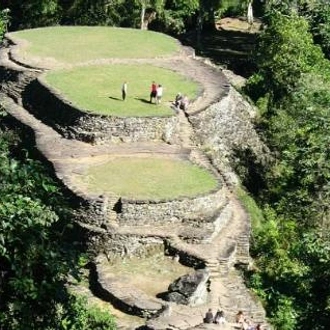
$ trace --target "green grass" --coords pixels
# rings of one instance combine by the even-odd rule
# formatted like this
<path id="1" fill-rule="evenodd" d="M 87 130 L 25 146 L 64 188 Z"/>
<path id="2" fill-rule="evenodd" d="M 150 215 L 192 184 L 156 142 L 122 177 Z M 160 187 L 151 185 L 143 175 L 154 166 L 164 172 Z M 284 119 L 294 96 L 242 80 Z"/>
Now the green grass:
<path id="1" fill-rule="evenodd" d="M 199 194 L 208 192 L 217 187 L 217 181 L 209 172 L 187 161 L 179 160 L 172 160 L 161 158 L 145 158 L 119 157 L 113 159 L 106 163 L 96 166 L 90 168 L 87 174 L 82 180 L 88 185 L 88 189 L 97 193 L 114 193 L 122 197 L 137 199 L 151 199 L 155 200 L 168 199 L 186 196 L 195 196 Z"/>
<path id="2" fill-rule="evenodd" d="M 46 74 L 45 79 L 48 84 L 62 93 L 65 97 L 82 110 L 104 115 L 123 116 L 168 116 L 173 115 L 173 111 L 170 107 L 169 102 L 174 100 L 175 96 L 178 92 L 185 94 L 191 99 L 195 98 L 199 91 L 199 85 L 195 82 L 189 80 L 183 76 L 173 71 L 155 67 L 148 65 L 103 65 L 101 66 L 82 66 L 67 70 L 52 71 Z M 162 103 L 158 105 L 148 103 L 151 83 L 153 80 L 163 85 L 164 91 Z M 121 99 L 121 87 L 124 80 L 128 82 L 128 95 L 125 103 Z"/>
<path id="3" fill-rule="evenodd" d="M 160 33 L 135 29 L 122 28 L 100 27 L 74 26 L 76 27 L 62 26 L 42 28 L 18 31 L 10 34 L 15 37 L 29 41 L 26 51 L 27 56 L 49 57 L 54 58 L 60 62 L 72 64 L 99 59 L 110 58 L 148 58 L 172 54 L 179 50 L 179 45 L 175 39 L 166 35 Z"/>

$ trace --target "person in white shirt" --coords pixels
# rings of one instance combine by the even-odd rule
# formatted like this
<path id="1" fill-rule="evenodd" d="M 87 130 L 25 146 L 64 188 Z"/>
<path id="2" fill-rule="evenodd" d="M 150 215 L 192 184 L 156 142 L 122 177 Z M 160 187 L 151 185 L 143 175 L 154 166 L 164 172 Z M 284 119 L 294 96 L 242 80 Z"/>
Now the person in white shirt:
<path id="1" fill-rule="evenodd" d="M 161 101 L 163 94 L 163 89 L 162 85 L 159 84 L 157 87 L 156 96 L 156 102 L 157 104 L 161 103 Z"/>
<path id="2" fill-rule="evenodd" d="M 125 101 L 127 94 L 127 82 L 125 81 L 122 85 L 122 100 Z"/>

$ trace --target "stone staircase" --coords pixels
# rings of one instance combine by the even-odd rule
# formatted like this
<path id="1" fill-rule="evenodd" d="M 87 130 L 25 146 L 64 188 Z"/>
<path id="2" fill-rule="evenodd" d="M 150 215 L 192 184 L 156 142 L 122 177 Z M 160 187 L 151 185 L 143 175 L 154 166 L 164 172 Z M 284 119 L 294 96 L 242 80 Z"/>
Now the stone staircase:
<path id="1" fill-rule="evenodd" d="M 184 112 L 181 109 L 178 113 L 179 123 L 179 132 L 178 137 L 179 135 L 179 139 L 178 143 L 183 147 L 186 148 L 191 146 L 192 144 L 193 130 L 186 117 Z"/>
<path id="2" fill-rule="evenodd" d="M 219 277 L 220 275 L 219 269 L 220 263 L 219 265 L 219 260 L 215 259 L 210 259 L 210 258 L 205 261 L 205 266 L 209 271 L 211 284 L 212 282 L 212 280 Z"/>
<path id="3" fill-rule="evenodd" d="M 253 319 L 255 323 L 261 323 L 266 325 L 265 321 L 266 317 L 264 310 L 260 303 L 252 293 L 248 291 L 242 279 L 242 277 L 237 270 L 231 269 L 229 273 L 221 278 L 221 283 L 217 282 L 213 283 L 214 287 L 213 288 L 214 290 L 222 293 L 219 298 L 219 302 L 221 306 L 226 312 L 227 317 L 231 322 L 235 322 L 235 316 L 238 311 L 242 311 L 246 316 Z M 212 289 L 212 283 L 211 286 Z"/>
<path id="4" fill-rule="evenodd" d="M 106 205 L 103 207 L 107 208 L 102 211 L 107 214 L 108 218 L 108 222 L 110 227 L 113 228 L 118 229 L 119 225 L 117 217 L 117 213 L 116 208 L 120 200 L 120 197 L 114 194 L 107 194 L 106 197 L 107 198 Z"/>

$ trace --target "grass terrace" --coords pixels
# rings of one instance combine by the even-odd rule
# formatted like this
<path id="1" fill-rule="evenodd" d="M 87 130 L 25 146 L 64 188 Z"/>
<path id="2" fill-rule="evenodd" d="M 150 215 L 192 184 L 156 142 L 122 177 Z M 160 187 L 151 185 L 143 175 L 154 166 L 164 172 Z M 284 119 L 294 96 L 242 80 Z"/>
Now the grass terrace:
<path id="1" fill-rule="evenodd" d="M 64 70 L 52 71 L 46 74 L 45 79 L 48 84 L 59 91 L 67 99 L 84 111 L 102 115 L 107 115 L 123 117 L 136 116 L 169 116 L 175 114 L 170 107 L 170 103 L 174 100 L 176 94 L 180 92 L 187 95 L 190 99 L 194 99 L 199 92 L 199 85 L 183 76 L 173 71 L 148 65 L 132 65 L 116 64 L 118 65 L 86 66 L 81 66 L 68 70 Z M 150 85 L 153 80 L 163 85 L 164 91 L 163 97 L 161 105 L 149 104 Z M 128 96 L 124 103 L 121 98 L 121 88 L 123 81 L 127 81 L 128 85 Z"/>
<path id="2" fill-rule="evenodd" d="M 26 57 L 53 58 L 57 61 L 69 64 L 74 64 L 108 58 L 149 58 L 170 55 L 179 51 L 179 43 L 173 38 L 160 33 L 135 29 L 106 27 L 68 26 L 59 26 L 55 27 L 39 28 L 15 32 L 10 34 L 12 37 L 28 41 L 24 50 Z"/>
<path id="3" fill-rule="evenodd" d="M 87 189 L 96 193 L 114 193 L 120 196 L 133 199 L 151 199 L 155 200 L 172 199 L 185 196 L 190 197 L 209 192 L 217 187 L 217 181 L 213 175 L 206 170 L 199 167 L 187 161 L 162 158 L 140 157 L 115 157 L 107 162 L 90 168 L 86 176 L 81 179 L 87 185 Z"/>
<path id="4" fill-rule="evenodd" d="M 170 284 L 179 277 L 191 272 L 193 272 L 191 268 L 184 266 L 168 257 L 161 254 L 157 254 L 149 256 L 143 258 L 133 257 L 126 259 L 119 260 L 112 265 L 108 267 L 110 273 L 118 276 L 140 290 L 151 296 L 155 296 L 160 293 L 166 292 Z"/>

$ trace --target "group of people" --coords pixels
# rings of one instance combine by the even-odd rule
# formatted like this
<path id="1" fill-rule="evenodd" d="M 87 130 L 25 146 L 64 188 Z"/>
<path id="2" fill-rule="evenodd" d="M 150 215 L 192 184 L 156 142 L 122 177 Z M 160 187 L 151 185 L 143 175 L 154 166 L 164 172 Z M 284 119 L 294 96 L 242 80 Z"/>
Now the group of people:
<path id="1" fill-rule="evenodd" d="M 242 311 L 239 311 L 236 315 L 236 323 L 238 323 L 239 324 L 241 329 L 244 330 L 261 330 L 261 324 L 254 324 L 254 322 L 250 319 L 246 317 Z"/>
<path id="2" fill-rule="evenodd" d="M 160 104 L 162 99 L 163 93 L 163 88 L 161 84 L 157 84 L 154 80 L 151 85 L 150 94 L 150 98 L 149 102 L 153 104 L 153 100 L 156 104 Z M 188 98 L 186 95 L 182 95 L 180 92 L 176 95 L 175 99 L 174 103 L 173 103 L 176 109 L 181 109 L 185 111 L 187 109 L 189 102 Z M 122 100 L 125 101 L 127 96 L 127 92 L 128 86 L 127 81 L 124 81 L 122 85 L 121 91 L 122 93 Z"/>
<path id="3" fill-rule="evenodd" d="M 151 86 L 150 97 L 150 102 L 151 104 L 154 99 L 156 104 L 162 103 L 161 102 L 161 101 L 163 93 L 163 88 L 161 84 L 158 84 L 158 85 L 153 81 Z M 122 100 L 124 101 L 126 100 L 128 87 L 127 81 L 124 81 L 122 85 L 121 91 L 122 93 Z"/>
<path id="4" fill-rule="evenodd" d="M 161 84 L 156 85 L 155 81 L 153 81 L 151 86 L 150 97 L 150 104 L 154 98 L 156 104 L 162 103 L 161 102 L 161 101 L 163 94 L 163 88 Z"/>
<path id="5" fill-rule="evenodd" d="M 205 323 L 209 323 L 222 324 L 226 323 L 226 322 L 224 314 L 225 313 L 221 310 L 219 308 L 214 316 L 211 307 L 206 313 L 204 318 L 203 321 Z"/>
<path id="6" fill-rule="evenodd" d="M 239 311 L 236 315 L 236 320 L 235 320 L 241 330 L 261 330 L 261 324 L 254 324 L 254 322 L 250 319 L 246 317 L 242 311 Z M 203 320 L 204 323 L 209 323 L 222 324 L 226 323 L 226 318 L 225 320 L 224 312 L 221 310 L 219 308 L 214 316 L 213 312 L 211 308 L 206 312 L 204 319 Z"/>

